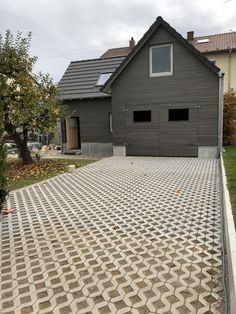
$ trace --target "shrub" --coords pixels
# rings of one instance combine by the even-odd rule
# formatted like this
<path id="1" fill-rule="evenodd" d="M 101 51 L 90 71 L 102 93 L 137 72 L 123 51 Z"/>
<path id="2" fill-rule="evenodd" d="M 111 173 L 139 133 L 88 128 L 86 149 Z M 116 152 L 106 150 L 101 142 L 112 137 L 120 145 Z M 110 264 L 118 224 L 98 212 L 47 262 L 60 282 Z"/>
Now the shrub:
<path id="1" fill-rule="evenodd" d="M 232 93 L 226 93 L 224 96 L 224 106 L 223 125 L 223 144 L 226 145 L 230 145 L 235 144 L 235 140 L 236 122 L 236 96 L 235 92 L 230 92 Z"/>

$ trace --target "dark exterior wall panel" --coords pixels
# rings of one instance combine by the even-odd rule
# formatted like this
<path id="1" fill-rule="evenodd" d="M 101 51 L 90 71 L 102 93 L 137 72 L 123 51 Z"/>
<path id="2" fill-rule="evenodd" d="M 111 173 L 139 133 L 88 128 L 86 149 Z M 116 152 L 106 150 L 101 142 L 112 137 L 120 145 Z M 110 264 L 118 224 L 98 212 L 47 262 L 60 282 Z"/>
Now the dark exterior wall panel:
<path id="1" fill-rule="evenodd" d="M 108 115 L 111 110 L 111 98 L 99 98 L 97 99 L 90 99 L 78 100 L 66 101 L 66 106 L 67 104 L 71 116 L 79 116 L 80 122 L 80 130 L 81 142 L 86 142 L 105 143 L 112 142 L 112 135 L 109 131 L 109 120 Z"/>

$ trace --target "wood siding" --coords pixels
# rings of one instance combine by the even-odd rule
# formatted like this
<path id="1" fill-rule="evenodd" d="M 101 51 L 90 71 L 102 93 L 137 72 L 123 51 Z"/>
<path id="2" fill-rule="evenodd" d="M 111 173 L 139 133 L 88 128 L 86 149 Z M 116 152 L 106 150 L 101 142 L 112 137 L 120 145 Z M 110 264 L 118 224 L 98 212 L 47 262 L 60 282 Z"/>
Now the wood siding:
<path id="1" fill-rule="evenodd" d="M 159 108 L 156 104 L 150 105 L 144 104 L 146 105 L 126 105 L 126 113 L 125 117 L 126 121 L 125 129 L 126 135 L 126 140 L 127 146 L 126 151 L 127 155 L 155 156 L 159 156 L 159 140 L 158 142 L 159 134 L 159 125 L 160 119 Z M 144 106 L 146 110 L 151 110 L 151 122 L 133 122 L 133 111 L 138 111 L 143 110 Z"/>
<path id="2" fill-rule="evenodd" d="M 131 61 L 112 85 L 113 138 L 113 145 L 121 145 L 128 144 L 127 149 L 129 152 L 129 144 L 127 136 L 127 109 L 135 105 L 144 110 L 150 106 L 155 107 L 156 112 L 160 110 L 160 117 L 159 126 L 156 125 L 153 130 L 153 138 L 156 131 L 156 139 L 160 142 L 159 146 L 156 150 L 156 155 L 180 155 L 180 151 L 188 148 L 190 156 L 197 154 L 196 145 L 209 146 L 217 146 L 218 128 L 218 97 L 219 83 L 217 74 L 212 71 L 195 56 L 166 30 L 161 26 L 156 32 L 148 41 Z M 173 76 L 156 77 L 149 78 L 149 45 L 173 43 Z M 165 108 L 180 108 L 187 107 L 193 110 L 194 106 L 199 106 L 193 122 L 191 119 L 188 123 L 173 123 L 168 121 Z M 145 142 L 145 132 L 150 133 L 150 129 L 148 127 L 142 131 L 143 133 L 139 141 Z M 173 146 L 173 134 L 176 134 L 175 141 L 176 150 L 173 151 L 173 147 L 168 149 L 165 145 Z M 185 133 L 186 141 L 182 137 Z M 129 128 L 131 133 L 131 124 Z M 168 134 L 167 130 L 171 130 Z"/>
<path id="3" fill-rule="evenodd" d="M 80 136 L 81 142 L 100 143 L 107 143 L 112 142 L 112 135 L 109 131 L 109 112 L 111 112 L 111 98 L 98 98 L 96 99 L 90 99 L 76 100 L 66 101 L 65 103 L 68 107 L 71 117 L 79 117 L 80 125 Z"/>

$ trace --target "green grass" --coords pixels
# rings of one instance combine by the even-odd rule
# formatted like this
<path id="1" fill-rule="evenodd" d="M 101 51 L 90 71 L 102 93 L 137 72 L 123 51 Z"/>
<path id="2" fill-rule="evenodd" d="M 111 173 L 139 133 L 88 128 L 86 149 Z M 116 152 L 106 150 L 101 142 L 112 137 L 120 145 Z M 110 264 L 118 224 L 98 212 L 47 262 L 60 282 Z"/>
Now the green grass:
<path id="1" fill-rule="evenodd" d="M 230 198 L 231 202 L 235 225 L 236 227 L 236 147 L 225 147 L 225 151 L 223 155 L 225 168 L 227 177 L 228 186 L 230 194 Z"/>
<path id="2" fill-rule="evenodd" d="M 82 167 L 96 161 L 97 160 L 73 159 L 43 159 L 39 162 L 31 165 L 23 165 L 19 160 L 15 160 L 11 159 L 12 160 L 8 160 L 8 169 L 7 173 L 8 179 L 8 187 L 9 191 L 15 190 L 24 187 L 47 179 L 60 174 L 67 172 L 67 166 L 73 164 L 77 168 Z"/>

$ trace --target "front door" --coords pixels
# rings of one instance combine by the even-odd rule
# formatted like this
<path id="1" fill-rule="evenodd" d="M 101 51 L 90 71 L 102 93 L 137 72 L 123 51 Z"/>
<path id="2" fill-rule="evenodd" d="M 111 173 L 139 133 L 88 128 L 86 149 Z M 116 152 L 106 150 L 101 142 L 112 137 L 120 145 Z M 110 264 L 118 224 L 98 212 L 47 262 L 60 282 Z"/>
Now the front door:
<path id="1" fill-rule="evenodd" d="M 126 108 L 126 154 L 129 156 L 159 156 L 159 106 L 154 104 L 150 105 L 146 104 L 138 105 L 127 105 Z"/>
<path id="2" fill-rule="evenodd" d="M 79 117 L 71 117 L 66 119 L 66 134 L 67 146 L 67 150 L 80 149 L 81 145 L 80 140 L 80 130 Z"/>

